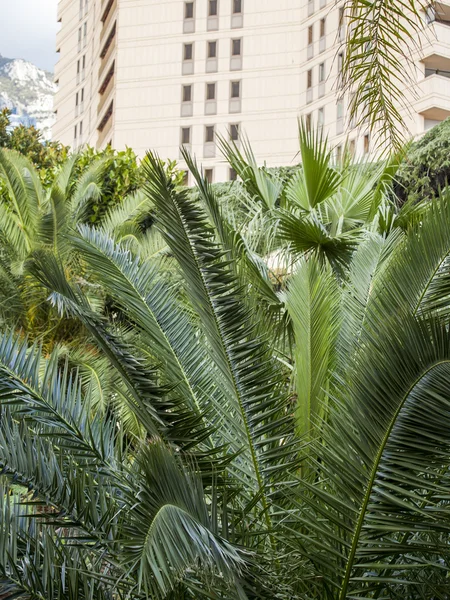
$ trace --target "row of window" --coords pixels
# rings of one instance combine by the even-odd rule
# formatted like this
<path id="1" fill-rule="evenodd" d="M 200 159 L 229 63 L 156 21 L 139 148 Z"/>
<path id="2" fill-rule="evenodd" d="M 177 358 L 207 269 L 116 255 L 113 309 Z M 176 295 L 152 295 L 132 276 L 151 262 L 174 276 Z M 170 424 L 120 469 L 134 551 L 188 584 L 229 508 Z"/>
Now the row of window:
<path id="1" fill-rule="evenodd" d="M 337 119 L 336 123 L 337 129 L 336 133 L 339 135 L 343 133 L 344 102 L 340 99 L 336 105 L 336 112 Z M 317 110 L 317 128 L 323 128 L 325 121 L 325 110 L 323 106 Z M 370 150 L 370 134 L 365 134 L 363 141 L 363 148 L 364 154 L 369 154 Z M 311 131 L 313 124 L 313 113 L 305 114 L 305 123 L 307 131 Z M 349 142 L 349 150 L 352 156 L 354 156 L 356 148 L 355 144 L 355 140 Z M 337 146 L 337 157 L 340 161 L 343 155 L 338 153 L 342 153 L 342 146 Z M 350 127 L 354 128 L 354 123 L 350 123 Z"/>
<path id="2" fill-rule="evenodd" d="M 203 173 L 205 178 L 210 184 L 214 182 L 214 172 L 215 172 L 214 168 L 206 168 Z M 228 171 L 229 175 L 229 181 L 237 181 L 237 174 L 234 169 L 230 167 Z M 184 174 L 183 185 L 188 186 L 189 184 L 189 173 L 187 170 Z"/>
<path id="3" fill-rule="evenodd" d="M 314 23 L 308 26 L 307 39 L 307 57 L 309 61 L 314 55 L 314 51 L 315 31 L 317 27 L 317 23 Z M 325 52 L 326 46 L 326 26 L 327 20 L 325 16 L 318 21 L 319 35 L 318 34 L 319 43 L 319 53 Z M 343 41 L 344 37 L 344 29 L 345 7 L 339 7 L 339 18 L 338 37 L 339 41 Z"/>
<path id="4" fill-rule="evenodd" d="M 182 146 L 192 145 L 192 129 L 191 125 L 186 127 L 181 127 L 180 136 L 180 142 Z M 204 128 L 204 144 L 213 144 L 215 141 L 216 129 L 216 125 L 206 125 Z M 240 129 L 240 123 L 233 123 L 229 125 L 229 139 L 235 142 L 239 141 Z"/>
<path id="5" fill-rule="evenodd" d="M 195 19 L 195 2 L 191 0 L 184 3 L 184 19 Z M 219 10 L 219 0 L 208 0 L 207 17 L 214 17 L 218 16 Z M 232 14 L 242 14 L 243 6 L 242 0 L 232 0 Z"/>
<path id="6" fill-rule="evenodd" d="M 235 38 L 231 40 L 231 57 L 242 57 L 242 50 L 243 42 L 242 38 Z M 194 42 L 193 42 L 183 44 L 183 61 L 192 61 L 194 58 Z M 207 59 L 218 58 L 218 40 L 212 41 L 207 41 Z"/>
<path id="7" fill-rule="evenodd" d="M 217 85 L 216 81 L 211 83 L 205 83 L 205 101 L 212 101 L 217 99 Z M 241 81 L 230 81 L 230 99 L 237 99 L 241 98 Z M 193 84 L 182 85 L 182 102 L 187 103 L 193 101 Z"/>

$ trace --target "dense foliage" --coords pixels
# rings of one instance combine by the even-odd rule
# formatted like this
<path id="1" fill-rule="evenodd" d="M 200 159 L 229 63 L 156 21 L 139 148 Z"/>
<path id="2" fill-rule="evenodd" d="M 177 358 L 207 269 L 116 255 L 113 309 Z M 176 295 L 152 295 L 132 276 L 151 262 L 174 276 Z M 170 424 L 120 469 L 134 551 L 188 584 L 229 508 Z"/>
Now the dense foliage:
<path id="1" fill-rule="evenodd" d="M 450 180 L 450 118 L 434 127 L 419 140 L 411 145 L 408 149 L 399 170 L 395 190 L 397 196 L 402 203 L 408 201 L 415 203 L 426 198 L 431 200 L 439 197 L 440 193 L 448 184 Z"/>
<path id="2" fill-rule="evenodd" d="M 72 156 L 56 170 L 52 185 L 43 185 L 30 161 L 12 150 L 0 149 L 0 177 L 5 188 L 1 205 L 0 368 L 0 590 L 1 599 L 101 600 L 132 599 L 310 600 L 447 598 L 449 593 L 450 356 L 449 313 L 450 197 L 398 207 L 391 199 L 397 166 L 395 157 L 377 165 L 349 161 L 334 165 L 325 139 L 300 127 L 301 167 L 287 173 L 258 168 L 249 145 L 221 144 L 225 155 L 242 182 L 210 187 L 191 157 L 184 155 L 197 184 L 195 191 L 182 188 L 179 174 L 150 153 L 140 167 L 139 179 L 122 179 L 119 190 L 133 191 L 125 200 L 111 192 L 105 170 L 111 157 L 89 154 L 89 160 Z M 134 155 L 125 152 L 118 161 L 134 172 Z M 92 202 L 104 207 L 92 223 Z"/>

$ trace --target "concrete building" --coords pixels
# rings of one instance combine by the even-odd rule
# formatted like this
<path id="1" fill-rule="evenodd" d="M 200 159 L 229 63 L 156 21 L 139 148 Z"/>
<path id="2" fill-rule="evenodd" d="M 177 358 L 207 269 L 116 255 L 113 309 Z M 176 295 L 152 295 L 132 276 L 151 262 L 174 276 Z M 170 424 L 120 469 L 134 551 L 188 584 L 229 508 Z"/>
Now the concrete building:
<path id="1" fill-rule="evenodd" d="M 53 132 L 54 138 L 74 147 L 87 143 L 100 148 L 110 143 L 119 150 L 129 145 L 142 157 L 148 149 L 155 149 L 162 158 L 179 158 L 179 147 L 184 144 L 196 155 L 212 181 L 228 180 L 234 176 L 223 160 L 215 144 L 217 134 L 237 139 L 243 131 L 251 141 L 257 160 L 270 166 L 295 164 L 298 160 L 297 118 L 303 116 L 312 123 L 322 125 L 339 152 L 347 135 L 353 152 L 364 154 L 372 152 L 368 131 L 354 129 L 348 121 L 347 99 L 339 97 L 338 80 L 343 56 L 340 49 L 345 35 L 344 0 L 101 0 L 60 0 L 58 10 L 61 29 L 56 40 L 60 58 L 54 77 L 59 85 L 55 103 L 57 119 Z M 412 108 L 406 116 L 411 134 L 418 135 L 450 114 L 450 0 L 446 0 L 424 15 L 429 31 L 415 60 L 417 84 L 405 91 Z"/>

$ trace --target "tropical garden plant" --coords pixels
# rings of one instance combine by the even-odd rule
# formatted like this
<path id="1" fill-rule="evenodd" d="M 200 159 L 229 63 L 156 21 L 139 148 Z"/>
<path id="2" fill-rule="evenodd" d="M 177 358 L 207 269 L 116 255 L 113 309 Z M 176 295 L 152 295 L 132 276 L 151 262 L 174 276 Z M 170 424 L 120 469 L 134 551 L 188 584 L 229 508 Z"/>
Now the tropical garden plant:
<path id="1" fill-rule="evenodd" d="M 334 163 L 322 137 L 300 128 L 302 167 L 287 179 L 255 166 L 249 146 L 223 148 L 243 180 L 230 209 L 224 197 L 219 200 L 192 158 L 184 155 L 197 183 L 196 193 L 183 189 L 155 155 L 149 154 L 144 164 L 144 198 L 132 197 L 94 225 L 73 216 L 77 195 L 58 194 L 63 214 L 73 215 L 57 236 L 37 238 L 20 256 L 23 270 L 45 293 L 46 303 L 64 320 L 78 324 L 78 346 L 62 353 L 58 344 L 42 349 L 41 338 L 5 317 L 0 343 L 0 597 L 5 598 L 53 599 L 280 599 L 447 598 L 450 592 L 448 499 L 450 487 L 449 306 L 450 198 L 445 194 L 426 206 L 397 208 L 390 198 L 396 159 L 381 165 Z M 27 207 L 37 193 L 18 184 L 9 184 L 5 208 L 13 212 L 17 196 Z M 132 217 L 143 203 L 152 214 L 151 234 L 142 231 Z M 41 225 L 57 204 L 45 199 L 36 231 L 56 231 Z M 287 257 L 283 270 L 271 268 L 274 252 Z M 54 251 L 54 239 L 64 251 Z M 259 234 L 262 225 L 270 240 Z"/>

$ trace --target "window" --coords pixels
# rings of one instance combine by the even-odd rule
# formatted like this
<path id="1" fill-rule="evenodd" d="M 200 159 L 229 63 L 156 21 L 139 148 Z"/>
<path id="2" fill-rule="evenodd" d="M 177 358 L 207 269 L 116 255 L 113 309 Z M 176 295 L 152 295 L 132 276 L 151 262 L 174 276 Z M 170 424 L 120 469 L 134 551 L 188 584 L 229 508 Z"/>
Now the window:
<path id="1" fill-rule="evenodd" d="M 338 59 L 337 63 L 338 67 L 338 74 L 341 74 L 343 70 L 343 66 L 344 56 L 342 52 L 338 54 Z"/>
<path id="2" fill-rule="evenodd" d="M 79 101 L 79 95 L 77 91 L 75 99 L 75 106 L 78 107 Z"/>
<path id="3" fill-rule="evenodd" d="M 305 127 L 307 132 L 311 132 L 312 126 L 312 117 L 311 113 L 310 113 L 305 116 Z"/>
<path id="4" fill-rule="evenodd" d="M 182 145 L 190 144 L 191 142 L 191 128 L 189 127 L 185 127 L 181 128 L 181 141 Z"/>
<path id="5" fill-rule="evenodd" d="M 239 140 L 239 134 L 240 128 L 239 124 L 231 124 L 230 127 L 230 139 L 235 142 Z"/>
<path id="6" fill-rule="evenodd" d="M 82 88 L 81 91 L 81 103 L 85 102 L 84 101 L 84 88 Z"/>
<path id="7" fill-rule="evenodd" d="M 76 141 L 77 135 L 77 125 L 75 125 L 74 130 L 74 138 Z"/>
<path id="8" fill-rule="evenodd" d="M 192 85 L 185 85 L 183 86 L 182 97 L 182 101 L 185 102 L 191 102 L 192 100 Z"/>
<path id="9" fill-rule="evenodd" d="M 366 134 L 364 137 L 364 154 L 369 154 L 370 148 L 370 139 L 369 134 Z"/>
<path id="10" fill-rule="evenodd" d="M 355 140 L 351 140 L 349 146 L 349 152 L 351 157 L 354 157 L 356 152 L 356 144 Z"/>
<path id="11" fill-rule="evenodd" d="M 205 143 L 210 143 L 214 142 L 215 138 L 215 126 L 206 126 L 205 129 Z"/>
<path id="12" fill-rule="evenodd" d="M 231 98 L 240 98 L 241 92 L 241 82 L 239 81 L 233 81 L 235 82 L 231 82 Z"/>
<path id="13" fill-rule="evenodd" d="M 313 42 L 313 25 L 310 25 L 308 28 L 308 45 L 311 45 Z"/>
<path id="14" fill-rule="evenodd" d="M 186 19 L 190 19 L 194 18 L 194 2 L 186 2 L 185 5 L 185 9 L 184 18 Z"/>
<path id="15" fill-rule="evenodd" d="M 81 121 L 79 125 L 79 132 L 81 138 L 83 131 L 83 121 Z"/>
<path id="16" fill-rule="evenodd" d="M 336 147 L 336 161 L 338 164 L 342 163 L 342 145 L 340 145 Z"/>
<path id="17" fill-rule="evenodd" d="M 341 119 L 343 118 L 344 108 L 344 104 L 342 100 L 338 100 L 336 105 L 337 109 L 337 119 Z"/>
<path id="18" fill-rule="evenodd" d="M 434 6 L 430 5 L 426 8 L 425 13 L 425 20 L 427 24 L 429 24 L 433 23 L 436 19 L 436 10 Z"/>
<path id="19" fill-rule="evenodd" d="M 236 181 L 237 179 L 237 173 L 234 168 L 229 168 L 229 180 L 232 181 Z"/>
<path id="20" fill-rule="evenodd" d="M 241 54 L 242 40 L 240 39 L 233 39 L 232 42 L 232 56 L 240 56 Z"/>
<path id="21" fill-rule="evenodd" d="M 193 44 L 191 43 L 187 44 L 184 44 L 184 59 L 185 61 L 192 60 L 193 58 Z"/>
<path id="22" fill-rule="evenodd" d="M 87 42 L 87 22 L 85 22 L 84 25 L 83 38 L 84 36 L 84 46 L 86 46 Z"/>
<path id="23" fill-rule="evenodd" d="M 86 56 L 85 54 L 82 58 L 82 68 L 84 71 L 86 64 Z"/>
<path id="24" fill-rule="evenodd" d="M 342 27 L 344 23 L 345 6 L 341 6 L 339 9 L 339 27 Z"/>
<path id="25" fill-rule="evenodd" d="M 182 185 L 186 187 L 188 186 L 189 182 L 189 171 L 184 171 L 183 174 Z"/>
<path id="26" fill-rule="evenodd" d="M 209 0 L 208 9 L 208 16 L 217 16 L 218 14 L 218 0 Z"/>
<path id="27" fill-rule="evenodd" d="M 77 73 L 79 76 L 80 71 L 81 63 L 79 59 L 77 62 Z"/>
<path id="28" fill-rule="evenodd" d="M 232 0 L 233 2 L 233 14 L 238 14 L 242 13 L 242 0 Z"/>
<path id="29" fill-rule="evenodd" d="M 215 100 L 216 98 L 216 83 L 208 83 L 206 86 L 206 100 Z"/>
<path id="30" fill-rule="evenodd" d="M 320 21 L 320 37 L 322 38 L 325 36 L 326 32 L 326 19 L 324 18 L 323 17 Z"/>
<path id="31" fill-rule="evenodd" d="M 211 168 L 205 169 L 204 176 L 206 180 L 209 184 L 213 183 L 213 169 Z"/>
<path id="32" fill-rule="evenodd" d="M 312 87 L 312 69 L 311 69 L 307 71 L 307 89 L 311 89 Z"/>
<path id="33" fill-rule="evenodd" d="M 319 63 L 319 82 L 321 82 L 321 83 L 325 81 L 325 63 L 321 63 L 320 65 Z"/>
<path id="34" fill-rule="evenodd" d="M 216 58 L 217 56 L 217 41 L 210 41 L 212 42 L 208 42 L 208 58 Z"/>
<path id="35" fill-rule="evenodd" d="M 318 127 L 323 127 L 324 123 L 324 109 L 323 107 L 318 110 Z"/>

